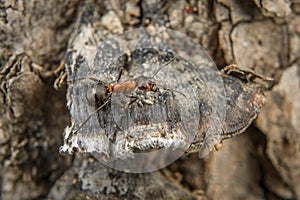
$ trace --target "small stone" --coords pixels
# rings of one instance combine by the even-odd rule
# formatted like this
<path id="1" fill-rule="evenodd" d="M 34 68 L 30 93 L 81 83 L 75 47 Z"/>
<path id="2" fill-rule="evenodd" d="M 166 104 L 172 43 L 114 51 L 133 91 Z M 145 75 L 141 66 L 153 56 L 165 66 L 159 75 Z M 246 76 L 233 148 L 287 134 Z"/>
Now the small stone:
<path id="1" fill-rule="evenodd" d="M 117 14 L 113 11 L 109 11 L 106 15 L 103 16 L 101 20 L 101 24 L 106 28 L 113 33 L 118 34 L 118 33 L 122 33 L 124 29 L 122 25 L 121 21 Z"/>

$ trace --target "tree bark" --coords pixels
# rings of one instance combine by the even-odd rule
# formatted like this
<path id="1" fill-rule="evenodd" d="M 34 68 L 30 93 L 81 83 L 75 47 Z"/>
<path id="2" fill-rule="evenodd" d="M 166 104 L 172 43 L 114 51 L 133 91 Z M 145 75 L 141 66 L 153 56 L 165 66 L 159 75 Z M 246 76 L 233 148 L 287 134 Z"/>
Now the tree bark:
<path id="1" fill-rule="evenodd" d="M 0 199 L 84 199 L 88 197 L 92 199 L 279 199 L 300 199 L 300 125 L 300 52 L 300 2 L 277 0 L 273 1 L 256 0 L 238 1 L 219 0 L 189 1 L 178 0 L 161 2 L 158 12 L 146 13 L 142 3 L 137 0 L 75 1 L 10 1 L 0 1 L 0 84 Z M 59 154 L 58 150 L 63 141 L 62 134 L 70 119 L 66 105 L 66 86 L 62 86 L 59 90 L 54 90 L 55 79 L 60 75 L 56 68 L 63 62 L 65 54 L 76 36 L 89 33 L 80 32 L 80 24 L 86 21 L 91 21 L 95 32 L 104 31 L 116 34 L 134 28 L 142 26 L 149 17 L 158 21 L 167 19 L 167 27 L 185 33 L 204 47 L 220 68 L 233 63 L 239 66 L 248 67 L 263 75 L 273 77 L 276 84 L 266 93 L 266 102 L 254 124 L 242 135 L 225 141 L 221 149 L 203 159 L 194 154 L 182 158 L 166 168 L 153 173 L 141 174 L 129 174 L 118 172 L 103 165 L 87 155 L 65 156 Z"/>

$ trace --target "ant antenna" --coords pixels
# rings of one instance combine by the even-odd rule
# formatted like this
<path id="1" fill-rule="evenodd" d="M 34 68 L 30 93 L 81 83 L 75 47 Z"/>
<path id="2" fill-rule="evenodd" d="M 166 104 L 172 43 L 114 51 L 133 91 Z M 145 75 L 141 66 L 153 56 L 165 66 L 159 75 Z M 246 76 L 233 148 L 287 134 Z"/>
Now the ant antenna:
<path id="1" fill-rule="evenodd" d="M 149 78 L 151 79 L 155 78 L 153 77 L 156 76 L 161 69 L 168 65 L 172 62 L 174 61 L 174 59 L 178 56 L 174 56 L 171 60 L 166 63 L 154 72 L 154 74 Z"/>
<path id="2" fill-rule="evenodd" d="M 177 55 L 175 56 L 169 61 L 162 66 L 154 72 L 154 74 L 150 77 L 150 81 L 151 79 L 155 79 L 153 78 L 158 74 L 161 69 L 168 65 L 175 60 L 176 57 L 177 59 L 178 55 Z M 186 95 L 181 92 L 174 90 L 170 88 L 166 88 L 162 85 L 158 84 L 155 85 L 162 87 L 164 89 L 169 91 L 178 93 L 182 95 L 186 98 L 187 98 Z"/>
<path id="3" fill-rule="evenodd" d="M 89 77 L 89 79 L 98 83 L 105 86 L 108 86 L 108 84 L 98 79 L 91 77 Z"/>
<path id="4" fill-rule="evenodd" d="M 156 85 L 161 87 L 165 90 L 167 90 L 175 93 L 175 92 L 182 95 L 186 98 L 187 98 L 185 94 L 176 90 L 174 90 L 170 88 L 166 88 L 162 85 L 156 84 Z"/>

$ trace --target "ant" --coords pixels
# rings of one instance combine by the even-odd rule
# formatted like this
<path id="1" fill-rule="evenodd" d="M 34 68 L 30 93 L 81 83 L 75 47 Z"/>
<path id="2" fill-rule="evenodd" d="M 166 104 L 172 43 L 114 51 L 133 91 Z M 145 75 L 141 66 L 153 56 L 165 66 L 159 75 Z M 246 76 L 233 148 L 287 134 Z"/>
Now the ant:
<path id="1" fill-rule="evenodd" d="M 158 90 L 157 86 L 161 86 L 165 90 L 179 93 L 185 97 L 183 93 L 167 88 L 157 84 L 153 81 L 152 81 L 162 68 L 168 65 L 176 59 L 172 52 L 172 57 L 165 62 L 163 66 L 159 67 L 153 74 L 151 77 L 140 76 L 134 79 L 130 79 L 123 82 L 119 83 L 124 70 L 123 66 L 121 67 L 116 79 L 116 84 L 108 84 L 102 81 L 92 77 L 89 77 L 89 79 L 97 83 L 97 88 L 93 88 L 92 93 L 88 93 L 87 96 L 88 101 L 93 101 L 102 102 L 102 104 L 93 112 L 89 115 L 85 121 L 83 121 L 79 127 L 69 135 L 68 139 L 74 134 L 75 134 L 89 121 L 92 116 L 96 114 L 111 102 L 112 95 L 115 93 L 129 93 L 135 90 L 146 92 L 157 92 Z M 137 96 L 126 96 L 132 99 L 127 105 L 130 105 L 139 99 Z M 141 101 L 137 101 L 139 106 L 143 106 L 143 103 L 150 104 L 154 104 L 150 101 L 145 100 Z M 128 62 L 128 57 L 125 53 L 125 62 Z"/>

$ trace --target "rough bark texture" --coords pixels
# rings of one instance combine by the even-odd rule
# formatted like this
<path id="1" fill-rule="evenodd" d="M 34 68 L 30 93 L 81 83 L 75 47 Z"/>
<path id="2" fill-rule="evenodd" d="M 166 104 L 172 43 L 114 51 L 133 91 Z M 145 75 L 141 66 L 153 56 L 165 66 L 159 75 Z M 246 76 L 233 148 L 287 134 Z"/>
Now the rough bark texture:
<path id="1" fill-rule="evenodd" d="M 220 68 L 232 63 L 245 67 L 249 67 L 261 74 L 274 77 L 275 84 L 266 95 L 266 103 L 254 125 L 241 135 L 225 141 L 220 151 L 216 152 L 201 160 L 194 154 L 182 158 L 165 169 L 150 174 L 133 174 L 119 173 L 102 165 L 87 156 L 62 156 L 57 152 L 62 143 L 62 133 L 65 126 L 69 124 L 69 116 L 66 108 L 65 87 L 57 91 L 53 88 L 54 81 L 58 74 L 54 72 L 63 58 L 68 46 L 79 24 L 78 16 L 85 16 L 81 20 L 99 19 L 95 25 L 95 30 L 104 30 L 115 33 L 120 33 L 131 28 L 139 27 L 145 19 L 141 10 L 141 4 L 138 0 L 110 1 L 10 1 L 0 1 L 0 155 L 0 199 L 7 199 L 88 199 L 222 199 L 300 199 L 300 84 L 300 3 L 296 1 L 274 0 L 249 0 L 241 1 L 217 0 L 189 1 L 177 0 L 163 3 L 162 8 L 165 17 L 169 19 L 169 28 L 185 33 L 203 46 L 210 54 Z"/>

